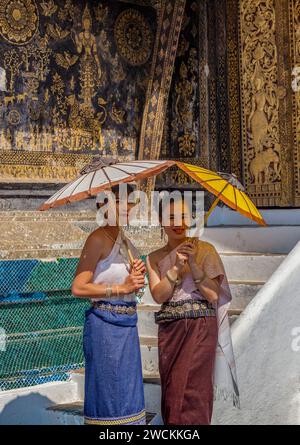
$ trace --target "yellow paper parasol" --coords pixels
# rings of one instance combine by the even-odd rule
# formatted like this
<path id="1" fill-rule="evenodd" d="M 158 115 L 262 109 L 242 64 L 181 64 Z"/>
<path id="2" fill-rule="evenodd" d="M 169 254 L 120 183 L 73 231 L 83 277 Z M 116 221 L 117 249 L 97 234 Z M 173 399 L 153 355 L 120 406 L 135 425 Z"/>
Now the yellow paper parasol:
<path id="1" fill-rule="evenodd" d="M 261 225 L 266 226 L 266 223 L 258 210 L 254 204 L 244 191 L 244 188 L 235 175 L 226 173 L 214 172 L 201 167 L 176 161 L 177 166 L 181 169 L 197 182 L 210 192 L 214 194 L 216 198 L 208 212 L 206 214 L 205 219 L 205 223 L 220 200 L 222 201 L 231 208 Z"/>

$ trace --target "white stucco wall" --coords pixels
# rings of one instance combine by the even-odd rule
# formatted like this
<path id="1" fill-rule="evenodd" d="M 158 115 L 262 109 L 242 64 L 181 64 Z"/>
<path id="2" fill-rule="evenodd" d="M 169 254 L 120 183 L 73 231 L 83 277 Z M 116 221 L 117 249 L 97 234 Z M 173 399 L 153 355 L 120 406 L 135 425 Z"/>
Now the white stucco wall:
<path id="1" fill-rule="evenodd" d="M 213 422 L 217 424 L 245 424 L 249 425 L 264 424 L 300 424 L 300 241 L 294 248 L 239 318 L 232 328 L 232 336 L 237 366 L 239 386 L 241 398 L 241 410 L 233 408 L 227 403 L 219 402 L 215 403 Z"/>
<path id="2" fill-rule="evenodd" d="M 221 207 L 219 206 L 216 207 L 209 218 L 208 222 L 208 226 L 252 226 L 256 227 L 257 223 L 242 215 L 238 212 L 234 211 L 225 205 Z M 276 226 L 280 225 L 282 226 L 299 225 L 300 217 L 300 209 L 293 208 L 287 209 L 272 209 L 260 208 L 259 210 L 261 214 L 266 222 L 268 226 Z"/>

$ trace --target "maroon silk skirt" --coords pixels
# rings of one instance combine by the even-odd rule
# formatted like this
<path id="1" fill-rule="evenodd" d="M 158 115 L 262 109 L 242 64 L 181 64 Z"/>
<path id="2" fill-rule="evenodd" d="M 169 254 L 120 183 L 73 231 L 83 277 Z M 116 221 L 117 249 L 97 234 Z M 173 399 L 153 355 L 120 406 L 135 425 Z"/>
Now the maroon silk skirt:
<path id="1" fill-rule="evenodd" d="M 192 319 L 187 318 L 164 322 L 159 324 L 158 338 L 159 358 L 159 368 L 161 380 L 162 394 L 161 408 L 164 425 L 209 425 L 211 421 L 213 404 L 213 375 L 218 333 L 217 320 L 215 316 Z"/>

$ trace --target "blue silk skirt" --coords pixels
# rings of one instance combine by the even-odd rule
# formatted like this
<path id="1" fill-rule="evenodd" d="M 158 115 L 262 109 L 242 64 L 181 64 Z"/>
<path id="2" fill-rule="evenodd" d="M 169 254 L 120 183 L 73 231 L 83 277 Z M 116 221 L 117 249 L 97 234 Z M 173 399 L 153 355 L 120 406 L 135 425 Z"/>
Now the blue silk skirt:
<path id="1" fill-rule="evenodd" d="M 145 409 L 141 357 L 137 326 L 137 314 L 123 314 L 92 307 L 85 312 L 85 322 L 83 336 L 83 345 L 85 360 L 85 385 L 84 418 L 85 424 L 107 425 L 132 424 L 145 424 Z M 136 303 L 120 301 L 109 302 L 110 305 L 135 306 Z"/>

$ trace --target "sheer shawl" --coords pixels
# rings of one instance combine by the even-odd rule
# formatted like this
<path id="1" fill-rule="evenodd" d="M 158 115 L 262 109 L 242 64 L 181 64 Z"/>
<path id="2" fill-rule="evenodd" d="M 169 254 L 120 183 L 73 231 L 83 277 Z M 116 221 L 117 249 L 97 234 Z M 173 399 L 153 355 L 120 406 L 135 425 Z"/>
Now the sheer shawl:
<path id="1" fill-rule="evenodd" d="M 232 297 L 225 271 L 221 258 L 212 244 L 197 239 L 197 251 L 196 260 L 199 267 L 203 269 L 207 276 L 212 279 L 218 277 L 220 281 L 220 293 L 217 305 L 218 335 L 218 343 L 216 351 L 214 374 L 214 391 L 215 399 L 232 399 L 233 405 L 239 407 L 239 393 L 237 381 L 235 361 L 233 351 L 228 314 L 229 307 Z M 166 275 L 167 270 L 175 264 L 176 256 L 176 248 L 160 261 L 158 266 L 162 277 Z M 184 279 L 177 293 L 176 301 L 181 294 L 183 298 L 190 291 L 190 298 L 195 290 L 195 285 L 189 273 Z"/>

